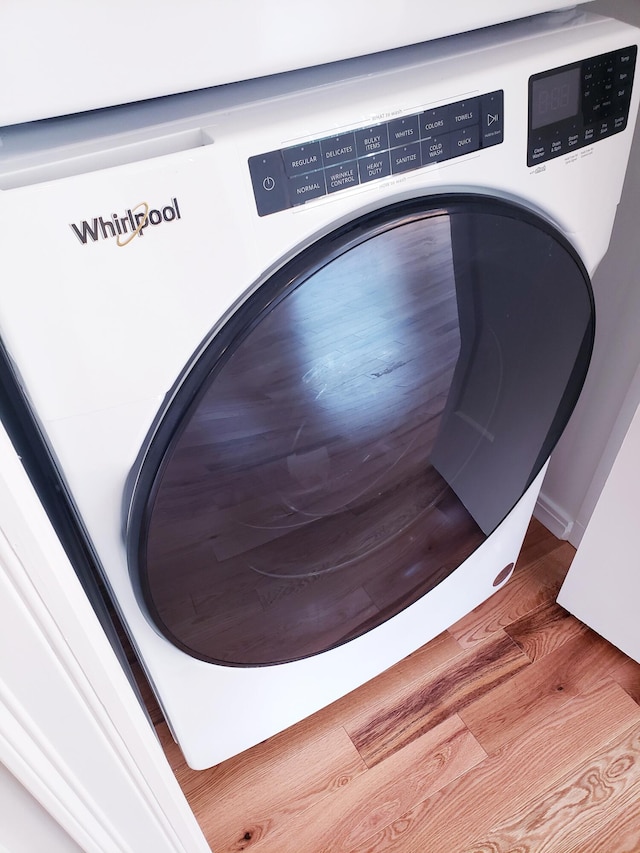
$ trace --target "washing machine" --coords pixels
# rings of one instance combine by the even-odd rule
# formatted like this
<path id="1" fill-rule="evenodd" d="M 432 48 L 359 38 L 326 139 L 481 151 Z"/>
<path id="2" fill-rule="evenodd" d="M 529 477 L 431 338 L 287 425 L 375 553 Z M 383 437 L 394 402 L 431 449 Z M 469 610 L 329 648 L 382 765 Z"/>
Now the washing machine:
<path id="1" fill-rule="evenodd" d="M 206 768 L 250 747 L 343 696 L 436 636 L 508 581 L 527 529 L 548 459 L 574 407 L 588 367 L 595 328 L 590 277 L 607 249 L 627 162 L 639 98 L 633 83 L 639 31 L 616 21 L 577 11 L 559 17 L 545 15 L 385 53 L 182 95 L 4 128 L 0 153 L 0 218 L 4 249 L 0 331 L 14 380 L 55 470 L 59 490 L 95 559 L 177 742 L 191 768 Z"/>

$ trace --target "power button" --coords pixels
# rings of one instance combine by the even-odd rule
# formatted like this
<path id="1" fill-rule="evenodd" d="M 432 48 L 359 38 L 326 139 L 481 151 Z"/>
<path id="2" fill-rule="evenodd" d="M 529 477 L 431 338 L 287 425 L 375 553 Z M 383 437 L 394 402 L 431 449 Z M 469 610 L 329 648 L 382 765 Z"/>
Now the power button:
<path id="1" fill-rule="evenodd" d="M 287 183 L 281 151 L 274 151 L 251 157 L 248 162 L 257 209 L 259 216 L 263 216 L 292 207 L 289 200 L 287 188 Z"/>

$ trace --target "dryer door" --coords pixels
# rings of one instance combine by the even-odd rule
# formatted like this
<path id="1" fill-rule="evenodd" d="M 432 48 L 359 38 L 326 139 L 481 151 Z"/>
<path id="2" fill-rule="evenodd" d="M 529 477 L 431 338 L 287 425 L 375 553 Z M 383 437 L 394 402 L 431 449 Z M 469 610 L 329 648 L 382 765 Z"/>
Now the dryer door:
<path id="1" fill-rule="evenodd" d="M 566 424 L 586 375 L 593 339 L 593 305 L 589 276 L 569 243 L 547 223 L 519 207 L 487 198 L 457 196 L 414 200 L 371 213 L 325 237 L 286 264 L 246 299 L 184 375 L 134 473 L 128 539 L 131 572 L 152 621 L 176 646 L 203 660 L 229 665 L 254 666 L 290 661 L 319 653 L 365 633 L 413 603 L 449 575 L 497 528 L 541 469 Z"/>

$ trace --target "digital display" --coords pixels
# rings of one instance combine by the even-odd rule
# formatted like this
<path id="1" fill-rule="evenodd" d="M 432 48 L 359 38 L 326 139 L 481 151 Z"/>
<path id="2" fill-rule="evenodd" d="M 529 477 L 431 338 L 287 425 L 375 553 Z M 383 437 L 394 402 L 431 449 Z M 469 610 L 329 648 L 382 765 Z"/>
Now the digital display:
<path id="1" fill-rule="evenodd" d="M 577 114 L 578 110 L 580 91 L 580 66 L 559 73 L 534 80 L 532 86 L 532 106 L 531 125 L 533 130 L 571 117 Z"/>

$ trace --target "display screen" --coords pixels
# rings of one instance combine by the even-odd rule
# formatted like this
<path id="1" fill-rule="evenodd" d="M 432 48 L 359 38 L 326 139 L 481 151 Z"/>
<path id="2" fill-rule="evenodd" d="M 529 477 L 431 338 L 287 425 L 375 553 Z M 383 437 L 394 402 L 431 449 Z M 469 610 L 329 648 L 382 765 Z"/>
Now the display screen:
<path id="1" fill-rule="evenodd" d="M 571 117 L 577 114 L 580 94 L 580 66 L 535 80 L 532 85 L 532 105 L 531 126 L 533 130 Z"/>

